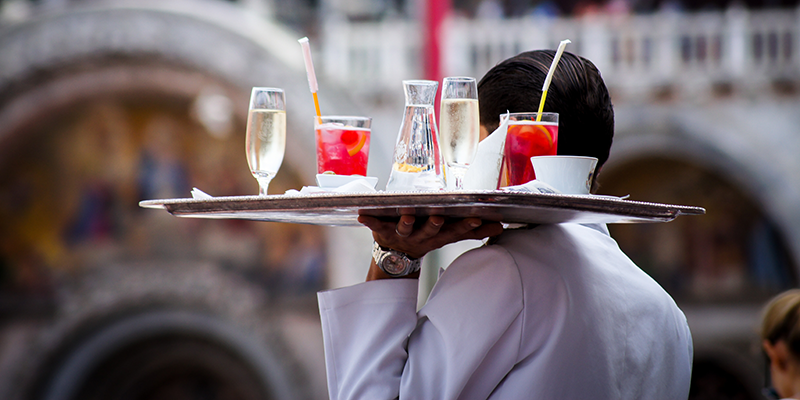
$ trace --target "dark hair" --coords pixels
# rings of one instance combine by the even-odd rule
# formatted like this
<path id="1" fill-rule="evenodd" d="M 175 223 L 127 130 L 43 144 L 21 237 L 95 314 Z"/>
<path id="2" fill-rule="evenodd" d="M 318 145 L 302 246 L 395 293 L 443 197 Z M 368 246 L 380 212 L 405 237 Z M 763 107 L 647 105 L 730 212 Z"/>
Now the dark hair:
<path id="1" fill-rule="evenodd" d="M 761 335 L 763 340 L 768 340 L 772 345 L 781 340 L 785 341 L 794 357 L 800 357 L 800 290 L 796 289 L 792 289 L 782 293 L 775 297 L 765 306 L 762 317 Z"/>
<path id="2" fill-rule="evenodd" d="M 614 132 L 614 114 L 608 90 L 597 68 L 589 60 L 564 51 L 553 76 L 544 105 L 544 112 L 559 112 L 558 155 L 590 156 L 598 158 L 598 171 L 608 158 Z M 534 112 L 538 110 L 544 79 L 555 55 L 554 50 L 537 50 L 522 53 L 499 63 L 484 75 L 478 85 L 480 112 L 480 123 L 491 133 L 499 124 L 499 116 L 507 112 Z"/>

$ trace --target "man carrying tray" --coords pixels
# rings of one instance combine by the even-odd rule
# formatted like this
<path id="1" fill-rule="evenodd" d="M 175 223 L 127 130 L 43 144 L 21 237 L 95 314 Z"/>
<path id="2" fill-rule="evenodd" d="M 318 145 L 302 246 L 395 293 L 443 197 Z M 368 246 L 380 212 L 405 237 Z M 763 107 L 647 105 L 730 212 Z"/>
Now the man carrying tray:
<path id="1" fill-rule="evenodd" d="M 692 362 L 692 339 L 684 316 L 666 292 L 624 255 L 603 225 L 558 224 L 503 231 L 501 225 L 470 218 L 446 224 L 443 218 L 435 215 L 415 227 L 414 217 L 406 214 L 397 221 L 383 221 L 362 215 L 358 220 L 373 231 L 375 246 L 366 283 L 318 293 L 330 399 L 602 399 L 679 399 L 688 397 Z M 545 111 L 560 113 L 558 154 L 598 157 L 600 167 L 607 160 L 613 135 L 613 110 L 606 87 L 592 62 L 565 52 L 549 89 Z M 498 64 L 485 75 L 478 86 L 483 136 L 497 127 L 501 113 L 532 111 L 538 106 L 543 81 L 554 55 L 553 51 L 526 52 Z M 441 275 L 425 305 L 416 312 L 419 259 L 428 252 L 451 242 L 492 237 L 488 244 L 460 255 Z"/>

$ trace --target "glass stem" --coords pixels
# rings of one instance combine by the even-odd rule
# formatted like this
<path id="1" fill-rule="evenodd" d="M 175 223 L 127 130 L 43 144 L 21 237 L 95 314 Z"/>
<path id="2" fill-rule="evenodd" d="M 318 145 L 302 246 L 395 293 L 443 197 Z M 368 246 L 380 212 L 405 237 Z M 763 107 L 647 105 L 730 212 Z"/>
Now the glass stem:
<path id="1" fill-rule="evenodd" d="M 268 193 L 268 188 L 270 183 L 274 176 L 274 173 L 263 173 L 256 176 L 259 186 L 259 196 L 266 196 Z"/>
<path id="2" fill-rule="evenodd" d="M 453 176 L 455 184 L 455 190 L 463 190 L 463 182 L 466 172 L 468 168 L 467 166 L 459 165 L 450 165 L 450 172 Z"/>

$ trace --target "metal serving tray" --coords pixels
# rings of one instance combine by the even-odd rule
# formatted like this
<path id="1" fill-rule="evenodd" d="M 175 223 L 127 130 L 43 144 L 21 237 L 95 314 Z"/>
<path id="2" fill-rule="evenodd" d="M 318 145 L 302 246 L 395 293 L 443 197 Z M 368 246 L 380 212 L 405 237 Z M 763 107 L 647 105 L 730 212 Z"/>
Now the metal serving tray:
<path id="1" fill-rule="evenodd" d="M 328 193 L 324 194 L 214 197 L 210 199 L 169 199 L 140 201 L 140 207 L 166 209 L 170 214 L 181 217 L 228 219 L 242 219 L 275 222 L 338 226 L 363 226 L 357 222 L 358 215 L 367 215 L 382 218 L 397 218 L 401 211 L 419 216 L 440 215 L 451 218 L 478 217 L 487 220 L 508 223 L 560 223 L 564 222 L 591 223 L 668 222 L 682 215 L 702 215 L 706 210 L 700 207 L 673 205 L 626 200 L 608 196 L 548 194 L 500 191 L 439 191 L 429 192 Z"/>

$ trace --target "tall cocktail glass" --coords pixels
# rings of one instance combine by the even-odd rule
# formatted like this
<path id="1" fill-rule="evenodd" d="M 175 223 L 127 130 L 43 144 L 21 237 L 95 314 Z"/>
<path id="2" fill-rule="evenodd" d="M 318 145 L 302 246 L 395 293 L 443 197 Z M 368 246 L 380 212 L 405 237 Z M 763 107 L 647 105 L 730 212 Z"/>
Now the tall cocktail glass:
<path id="1" fill-rule="evenodd" d="M 440 127 L 439 131 L 442 156 L 448 167 L 448 176 L 446 177 L 448 185 L 458 190 L 463 188 L 463 178 L 477 151 L 480 130 L 479 111 L 476 79 L 469 77 L 446 77 L 443 81 L 440 109 Z"/>
<path id="2" fill-rule="evenodd" d="M 284 157 L 286 136 L 286 119 L 284 90 L 276 88 L 253 87 L 251 94 L 246 135 L 246 151 L 248 163 L 251 172 L 258 182 L 260 195 L 267 195 L 268 186 L 277 173 L 282 163 Z"/>
<path id="3" fill-rule="evenodd" d="M 333 173 L 337 175 L 357 175 L 366 176 L 369 156 L 370 132 L 371 118 L 352 116 L 323 116 L 319 118 L 315 116 L 316 147 L 317 153 L 317 167 L 318 173 Z"/>
<path id="4" fill-rule="evenodd" d="M 533 112 L 529 113 L 508 113 L 508 127 L 504 151 L 503 165 L 500 179 L 498 183 L 498 187 L 520 185 L 535 179 L 534 171 L 530 159 L 535 156 L 557 155 L 558 129 L 558 113 L 542 113 L 541 118 L 537 118 L 538 113 Z"/>

